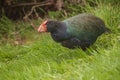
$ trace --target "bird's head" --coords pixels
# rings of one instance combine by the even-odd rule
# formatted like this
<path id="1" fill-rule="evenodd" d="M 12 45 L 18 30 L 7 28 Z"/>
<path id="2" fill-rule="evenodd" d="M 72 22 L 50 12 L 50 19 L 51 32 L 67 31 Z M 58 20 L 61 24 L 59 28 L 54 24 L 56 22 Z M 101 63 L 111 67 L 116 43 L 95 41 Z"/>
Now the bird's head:
<path id="1" fill-rule="evenodd" d="M 50 32 L 55 31 L 55 30 L 59 24 L 61 22 L 57 21 L 51 20 L 47 20 L 45 21 L 39 26 L 38 31 L 39 32 Z"/>
<path id="2" fill-rule="evenodd" d="M 48 25 L 46 25 L 48 21 L 47 20 L 45 21 L 39 26 L 38 31 L 39 32 L 47 32 L 47 27 L 46 26 Z"/>
<path id="3" fill-rule="evenodd" d="M 53 39 L 57 42 L 59 42 L 69 38 L 71 36 L 69 36 L 67 32 L 66 34 L 66 30 L 67 28 L 65 23 L 60 21 L 51 20 L 47 20 L 45 21 L 39 26 L 38 31 L 39 32 L 50 32 Z"/>

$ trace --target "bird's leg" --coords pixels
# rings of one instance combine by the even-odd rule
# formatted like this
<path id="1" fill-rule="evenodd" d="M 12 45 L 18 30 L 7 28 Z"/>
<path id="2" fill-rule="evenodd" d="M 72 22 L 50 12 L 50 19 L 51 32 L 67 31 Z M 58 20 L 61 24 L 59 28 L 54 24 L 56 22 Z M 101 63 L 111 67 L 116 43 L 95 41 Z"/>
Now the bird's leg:
<path id="1" fill-rule="evenodd" d="M 66 41 L 62 41 L 61 44 L 62 46 L 72 49 L 74 49 L 73 44 L 73 42 L 72 44 L 70 40 L 64 40 Z"/>
<path id="2" fill-rule="evenodd" d="M 80 40 L 76 38 L 71 38 L 71 42 L 76 43 L 74 44 L 79 43 L 80 43 Z"/>
<path id="3" fill-rule="evenodd" d="M 88 48 L 90 45 L 89 41 L 83 41 L 83 42 L 76 38 L 72 38 L 71 40 L 71 44 L 72 42 L 74 47 L 77 46 L 75 47 L 80 47 L 81 49 L 85 51 L 87 47 Z"/>
<path id="4" fill-rule="evenodd" d="M 74 49 L 74 48 L 79 46 L 80 42 L 80 40 L 76 38 L 73 38 L 66 40 L 62 42 L 61 43 L 62 46 L 72 49 Z"/>
<path id="5" fill-rule="evenodd" d="M 61 41 L 61 45 L 68 48 L 73 49 L 77 47 L 81 48 L 84 52 L 86 49 L 87 48 L 91 45 L 90 44 L 88 41 L 82 42 L 78 39 L 76 38 L 71 38 L 71 39 L 63 41 L 62 43 Z"/>

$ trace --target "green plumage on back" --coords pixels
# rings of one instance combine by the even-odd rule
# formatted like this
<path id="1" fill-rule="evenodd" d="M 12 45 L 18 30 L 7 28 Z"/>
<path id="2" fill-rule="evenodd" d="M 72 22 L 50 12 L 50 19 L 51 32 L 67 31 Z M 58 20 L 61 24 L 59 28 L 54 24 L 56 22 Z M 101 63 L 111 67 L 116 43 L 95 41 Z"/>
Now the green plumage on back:
<path id="1" fill-rule="evenodd" d="M 86 42 L 84 41 L 91 43 L 89 44 L 93 44 L 96 40 L 98 36 L 105 32 L 107 28 L 105 26 L 104 22 L 99 18 L 93 15 L 84 13 L 85 14 L 80 14 L 78 15 L 65 20 L 62 22 L 66 23 L 67 28 L 67 32 L 72 36 L 77 38 L 82 42 Z"/>

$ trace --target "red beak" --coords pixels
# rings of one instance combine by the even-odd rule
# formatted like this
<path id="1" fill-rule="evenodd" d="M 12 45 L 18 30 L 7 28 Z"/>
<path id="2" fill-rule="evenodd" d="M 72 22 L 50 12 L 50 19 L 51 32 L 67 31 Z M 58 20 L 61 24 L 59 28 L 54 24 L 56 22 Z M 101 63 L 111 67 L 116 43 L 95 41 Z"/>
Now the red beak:
<path id="1" fill-rule="evenodd" d="M 46 32 L 47 31 L 47 27 L 46 26 L 47 20 L 45 21 L 39 26 L 38 31 L 39 32 Z"/>

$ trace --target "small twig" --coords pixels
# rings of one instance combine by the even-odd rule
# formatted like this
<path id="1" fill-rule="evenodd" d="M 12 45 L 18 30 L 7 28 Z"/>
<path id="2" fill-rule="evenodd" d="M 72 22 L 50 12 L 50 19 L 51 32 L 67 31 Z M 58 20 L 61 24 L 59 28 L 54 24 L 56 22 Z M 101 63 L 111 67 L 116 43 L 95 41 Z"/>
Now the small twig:
<path id="1" fill-rule="evenodd" d="M 38 17 L 38 14 L 35 9 L 36 8 L 41 6 L 50 5 L 53 3 L 47 3 L 45 4 L 36 5 L 32 7 L 30 12 L 23 17 L 24 20 L 30 22 L 30 24 L 36 31 L 37 29 L 37 28 L 35 24 L 33 23 L 32 22 L 29 18 L 29 17 L 33 12 L 33 10 Z"/>
<path id="2" fill-rule="evenodd" d="M 37 31 L 37 26 L 29 19 L 27 20 L 31 23 L 30 24 L 34 29 L 35 30 Z"/>
<path id="3" fill-rule="evenodd" d="M 45 2 L 40 2 L 34 3 L 36 2 L 28 3 L 22 3 L 9 6 L 11 7 L 15 7 L 26 6 L 32 6 L 36 5 L 40 5 L 44 6 L 41 4 L 52 3 L 49 1 L 43 1 Z"/>
<path id="4" fill-rule="evenodd" d="M 48 3 L 44 4 L 36 5 L 32 7 L 30 12 L 23 17 L 26 18 L 30 16 L 36 7 L 44 6 L 47 5 L 51 5 L 51 3 Z"/>
<path id="5" fill-rule="evenodd" d="M 38 14 L 35 8 L 34 11 L 37 18 L 40 16 Z"/>
<path id="6" fill-rule="evenodd" d="M 24 20 L 26 21 L 30 23 L 30 24 L 34 29 L 35 30 L 37 31 L 37 27 L 28 17 Z"/>
<path id="7" fill-rule="evenodd" d="M 36 2 L 37 4 L 37 0 L 33 0 L 35 4 Z"/>
<path id="8" fill-rule="evenodd" d="M 22 10 L 24 15 L 25 15 L 25 10 L 23 6 Z"/>

